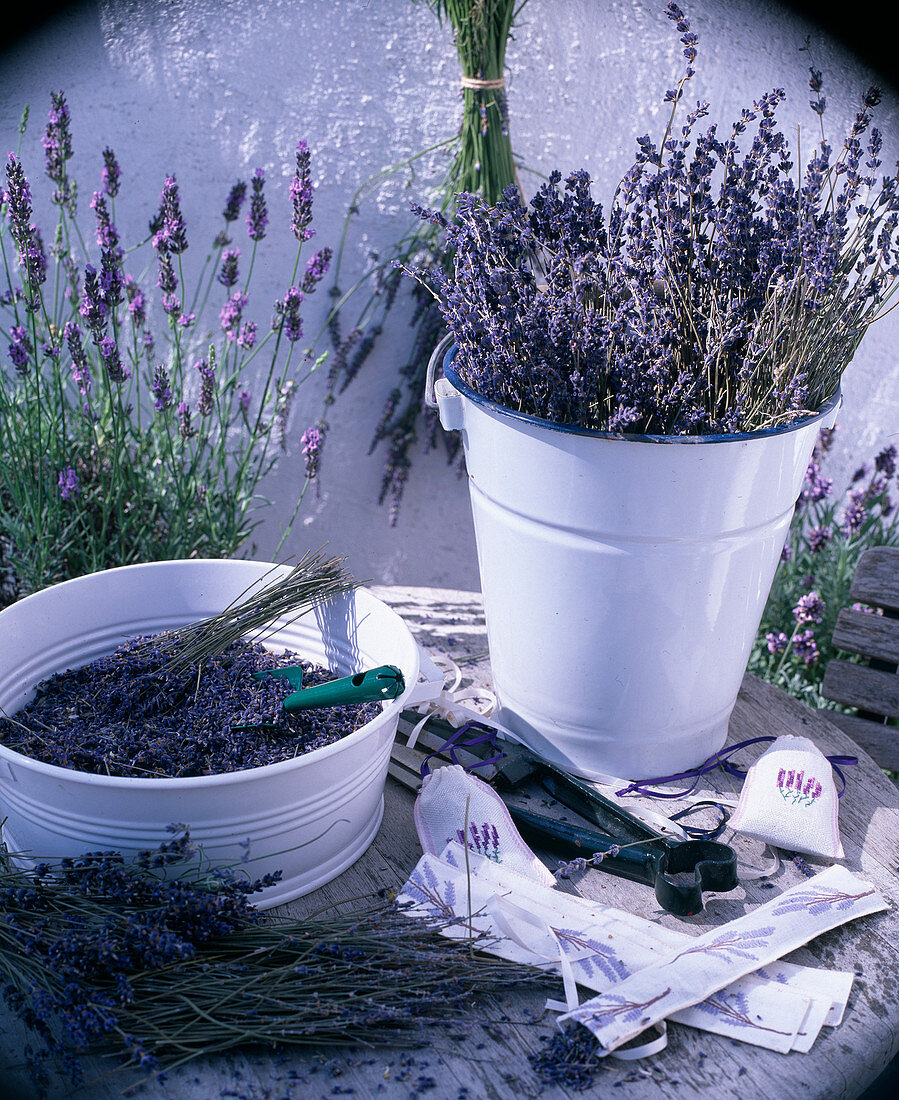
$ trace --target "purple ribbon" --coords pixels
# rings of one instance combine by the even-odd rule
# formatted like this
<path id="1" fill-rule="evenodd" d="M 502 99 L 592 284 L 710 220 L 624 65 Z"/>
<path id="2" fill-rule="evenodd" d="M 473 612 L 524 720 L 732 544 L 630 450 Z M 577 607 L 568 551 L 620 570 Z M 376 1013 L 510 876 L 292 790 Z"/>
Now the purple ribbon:
<path id="1" fill-rule="evenodd" d="M 731 756 L 742 749 L 754 744 L 775 741 L 776 737 L 768 735 L 745 740 L 720 751 L 714 754 L 696 768 L 666 776 L 633 781 L 630 785 L 616 792 L 619 796 L 631 793 L 662 799 L 678 799 L 690 795 L 696 788 L 702 776 L 720 767 L 727 774 L 742 779 L 746 777 L 746 771 L 729 762 Z M 842 797 L 846 787 L 846 780 L 840 766 L 858 765 L 858 757 L 839 755 L 826 756 L 842 784 L 837 797 Z M 658 785 L 692 778 L 693 782 L 686 790 L 675 792 L 652 790 L 648 788 Z"/>
<path id="2" fill-rule="evenodd" d="M 437 749 L 428 754 L 421 764 L 420 773 L 423 779 L 430 774 L 429 761 L 433 756 L 447 754 L 454 764 L 462 766 L 455 754 L 455 749 L 473 748 L 485 744 L 496 750 L 494 755 L 467 765 L 464 769 L 469 772 L 477 768 L 497 763 L 506 755 L 496 746 L 497 730 L 476 721 L 469 721 L 458 729 Z M 478 731 L 478 735 L 462 740 L 463 735 L 473 730 Z"/>

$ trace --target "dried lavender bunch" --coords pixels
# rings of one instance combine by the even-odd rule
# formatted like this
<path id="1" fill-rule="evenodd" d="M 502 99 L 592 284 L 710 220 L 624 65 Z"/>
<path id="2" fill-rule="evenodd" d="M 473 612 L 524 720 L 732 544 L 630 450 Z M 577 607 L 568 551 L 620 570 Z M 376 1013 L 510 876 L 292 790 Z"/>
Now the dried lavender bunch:
<path id="1" fill-rule="evenodd" d="M 221 557 L 237 554 L 258 523 L 259 485 L 276 460 L 297 380 L 310 374 L 306 354 L 297 344 L 302 331 L 300 306 L 326 271 L 331 252 L 323 248 L 307 261 L 307 277 L 301 277 L 301 250 L 311 235 L 312 202 L 308 147 L 299 142 L 289 222 L 298 247 L 284 302 L 264 303 L 262 317 L 250 317 L 252 270 L 263 253 L 268 220 L 264 172 L 257 170 L 250 184 L 238 181 L 225 200 L 221 224 L 201 267 L 190 264 L 192 242 L 175 175 L 167 174 L 144 240 L 126 249 L 116 225 L 116 208 L 129 199 L 125 173 L 108 147 L 98 163 L 98 186 L 89 203 L 93 231 L 78 218 L 77 187 L 69 172 L 74 130 L 64 94 L 57 92 L 41 140 L 27 143 L 25 124 L 20 127 L 18 152 L 9 154 L 0 199 L 0 253 L 7 282 L 0 289 L 0 330 L 8 358 L 0 368 L 0 539 L 11 544 L 17 597 L 72 576 L 133 562 L 196 556 Z M 41 155 L 58 221 L 46 241 L 36 223 L 25 163 Z M 244 375 L 250 360 L 265 364 L 252 393 Z M 246 228 L 245 258 L 233 237 Z"/>
<path id="2" fill-rule="evenodd" d="M 364 911 L 305 920 L 262 920 L 247 898 L 269 882 L 253 883 L 235 872 L 208 873 L 182 825 L 171 841 L 127 864 L 116 852 L 92 853 L 25 872 L 0 848 L 0 979 L 5 1000 L 35 1034 L 42 1045 L 28 1054 L 35 1080 L 46 1083 L 54 1065 L 72 1083 L 84 1078 L 83 1056 L 118 1055 L 126 1065 L 159 1075 L 201 1056 L 250 1045 L 421 1045 L 426 1039 L 425 1026 L 464 1015 L 470 1000 L 480 994 L 547 980 L 540 971 L 472 952 L 468 943 L 455 943 L 421 920 L 407 917 L 391 901 L 374 898 Z"/>
<path id="3" fill-rule="evenodd" d="M 58 673 L 37 685 L 34 698 L 13 717 L 0 717 L 0 739 L 6 747 L 37 760 L 78 771 L 129 777 L 186 777 L 226 773 L 285 761 L 335 742 L 378 715 L 382 709 L 378 703 L 351 704 L 288 714 L 282 708 L 283 699 L 294 690 L 285 678 L 271 677 L 255 680 L 254 673 L 290 665 L 303 665 L 303 686 L 310 687 L 333 680 L 333 674 L 288 650 L 276 655 L 260 645 L 237 641 L 203 663 L 202 676 L 185 678 L 153 638 L 138 638 L 79 668 Z"/>
<path id="4" fill-rule="evenodd" d="M 592 196 L 586 171 L 573 172 L 560 190 L 561 173 L 555 172 L 526 208 L 515 186 L 493 205 L 474 195 L 461 196 L 444 238 L 452 269 L 413 272 L 432 288 L 456 345 L 455 370 L 477 392 L 510 408 L 559 423 L 615 432 L 666 434 L 733 433 L 792 423 L 818 408 L 835 390 L 865 331 L 886 309 L 897 288 L 899 198 L 894 177 L 877 178 L 882 137 L 870 124 L 880 93 L 870 89 L 837 156 L 823 137 L 802 171 L 774 117 L 785 92 L 777 88 L 746 109 L 723 140 L 715 124 L 696 137 L 697 123 L 710 112 L 706 102 L 688 112 L 678 134 L 673 125 L 696 55 L 696 37 L 675 3 L 665 9 L 680 34 L 687 63 L 679 84 L 664 97 L 672 105 L 668 128 L 657 146 L 647 135 L 638 139 L 637 159 L 614 195 L 607 215 Z M 821 74 L 811 69 L 814 112 L 822 116 Z M 740 139 L 754 125 L 750 148 L 742 153 Z"/>
<path id="5" fill-rule="evenodd" d="M 344 569 L 344 559 L 340 557 L 327 558 L 322 551 L 309 551 L 286 577 L 266 582 L 267 574 L 244 593 L 243 597 L 215 616 L 168 631 L 154 639 L 152 644 L 166 652 L 170 659 L 168 671 L 175 676 L 220 654 L 237 639 L 251 635 L 258 638 L 277 621 L 296 619 L 313 607 L 357 587 L 357 583 Z"/>
<path id="6" fill-rule="evenodd" d="M 446 263 L 440 243 L 441 224 L 435 220 L 417 223 L 384 253 L 373 254 L 367 271 L 346 292 L 340 289 L 343 255 L 351 217 L 357 213 L 363 195 L 386 177 L 406 169 L 413 178 L 418 162 L 440 150 L 453 157 L 435 188 L 436 200 L 444 214 L 453 210 L 459 192 L 478 192 L 489 202 L 497 201 L 505 187 L 517 180 L 517 165 L 510 140 L 508 107 L 504 83 L 506 49 L 514 20 L 528 0 L 424 0 L 440 21 L 451 26 L 462 75 L 462 114 L 458 133 L 375 175 L 358 189 L 351 203 L 335 265 L 331 293 L 335 300 L 328 322 L 333 348 L 324 413 L 315 428 L 315 475 L 319 470 L 321 448 L 327 436 L 327 411 L 363 367 L 380 334 L 404 282 L 399 266 L 438 267 Z M 422 435 L 425 453 L 443 444 L 450 464 L 460 458 L 460 439 L 456 433 L 441 433 L 436 415 L 423 405 L 424 385 L 430 352 L 444 333 L 443 320 L 431 296 L 423 288 L 410 284 L 413 335 L 408 349 L 400 359 L 399 376 L 374 427 L 369 454 L 382 447 L 386 452 L 378 504 L 388 504 L 390 525 L 395 525 L 416 447 Z M 364 288 L 370 290 L 347 333 L 341 325 L 351 303 Z"/>

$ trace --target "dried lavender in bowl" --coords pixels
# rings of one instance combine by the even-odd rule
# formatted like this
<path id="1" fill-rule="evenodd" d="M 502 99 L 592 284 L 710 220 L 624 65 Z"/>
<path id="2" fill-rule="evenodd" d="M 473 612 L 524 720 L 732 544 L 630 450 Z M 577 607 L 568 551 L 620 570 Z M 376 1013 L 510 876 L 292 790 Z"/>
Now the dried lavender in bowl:
<path id="1" fill-rule="evenodd" d="M 302 663 L 304 688 L 333 680 L 331 671 L 311 664 L 287 649 L 277 657 L 256 640 L 332 597 L 356 587 L 340 560 L 309 552 L 290 572 L 273 581 L 268 573 L 218 615 L 154 636 L 139 636 L 80 668 L 61 671 L 38 685 L 33 701 L 14 716 L 0 716 L 0 740 L 9 748 L 46 763 L 90 773 L 132 777 L 188 777 L 224 773 L 281 762 L 334 742 L 374 718 L 380 711 L 379 703 L 359 703 L 287 714 L 280 704 L 294 690 L 284 678 L 254 679 L 253 672 Z"/>
<path id="2" fill-rule="evenodd" d="M 282 708 L 282 700 L 294 690 L 285 679 L 271 677 L 256 681 L 253 672 L 302 663 L 304 687 L 333 680 L 332 672 L 301 660 L 300 655 L 287 650 L 276 656 L 258 643 L 234 641 L 219 654 L 208 658 L 195 676 L 185 675 L 164 650 L 165 636 L 137 638 L 80 668 L 59 673 L 38 685 L 34 700 L 14 716 L 0 718 L 0 739 L 9 748 L 40 761 L 79 771 L 129 777 L 188 777 L 230 772 L 281 762 L 336 741 L 377 716 L 380 703 L 359 703 L 287 714 Z"/>

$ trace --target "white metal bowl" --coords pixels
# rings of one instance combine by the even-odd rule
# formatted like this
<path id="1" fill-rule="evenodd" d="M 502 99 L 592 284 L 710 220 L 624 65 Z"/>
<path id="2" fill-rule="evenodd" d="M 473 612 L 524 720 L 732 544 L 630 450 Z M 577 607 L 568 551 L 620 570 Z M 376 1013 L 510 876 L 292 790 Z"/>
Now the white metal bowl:
<path id="1" fill-rule="evenodd" d="M 124 778 L 80 772 L 37 761 L 0 745 L 0 817 L 9 852 L 31 859 L 59 858 L 89 850 L 117 850 L 128 856 L 169 839 L 168 825 L 184 822 L 212 865 L 243 867 L 252 879 L 280 869 L 283 879 L 254 897 L 262 909 L 302 896 L 335 877 L 360 857 L 375 837 L 383 812 L 383 792 L 398 716 L 419 676 L 419 649 L 401 617 L 362 588 L 292 622 L 278 623 L 265 643 L 274 649 L 288 648 L 342 676 L 388 663 L 402 669 L 406 686 L 402 696 L 382 705 L 381 713 L 345 738 L 291 760 L 243 771 L 188 778 Z M 86 664 L 136 634 L 157 633 L 219 612 L 268 572 L 274 578 L 290 569 L 260 562 L 202 559 L 134 565 L 96 573 L 50 587 L 0 611 L 0 707 L 11 716 L 29 701 L 37 684 L 54 673 Z"/>

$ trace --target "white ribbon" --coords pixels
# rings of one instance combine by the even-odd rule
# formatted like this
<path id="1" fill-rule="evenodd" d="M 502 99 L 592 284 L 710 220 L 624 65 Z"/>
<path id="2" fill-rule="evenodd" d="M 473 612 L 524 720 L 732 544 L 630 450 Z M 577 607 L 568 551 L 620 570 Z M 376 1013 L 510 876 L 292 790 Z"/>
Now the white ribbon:
<path id="1" fill-rule="evenodd" d="M 415 687 L 407 701 L 407 706 L 423 715 L 410 732 L 406 742 L 407 748 L 414 748 L 420 734 L 431 718 L 438 717 L 456 729 L 471 721 L 484 723 L 514 741 L 518 740 L 511 731 L 491 718 L 497 702 L 495 695 L 486 688 L 473 687 L 458 691 L 462 678 L 462 672 L 451 658 L 443 654 L 436 660 L 421 651 L 421 671 L 426 680 Z M 447 665 L 446 671 L 440 668 L 437 660 Z M 479 706 L 466 706 L 465 703 L 480 704 Z"/>
<path id="2" fill-rule="evenodd" d="M 565 1002 L 547 999 L 545 1008 L 558 1012 L 571 1012 L 579 1005 L 576 980 L 570 963 L 579 959 L 588 958 L 593 954 L 593 950 L 584 948 L 568 953 L 559 938 L 550 926 L 539 917 L 509 900 L 508 896 L 494 894 L 487 902 L 484 911 L 491 919 L 495 928 L 507 938 L 532 955 L 539 964 L 558 966 L 562 978 Z M 621 1060 L 634 1060 L 660 1052 L 667 1046 L 667 1026 L 662 1020 L 659 1037 L 635 1047 L 613 1053 Z M 537 946 L 532 934 L 528 935 L 525 929 L 531 929 L 543 939 L 551 941 L 554 950 L 546 951 Z"/>

